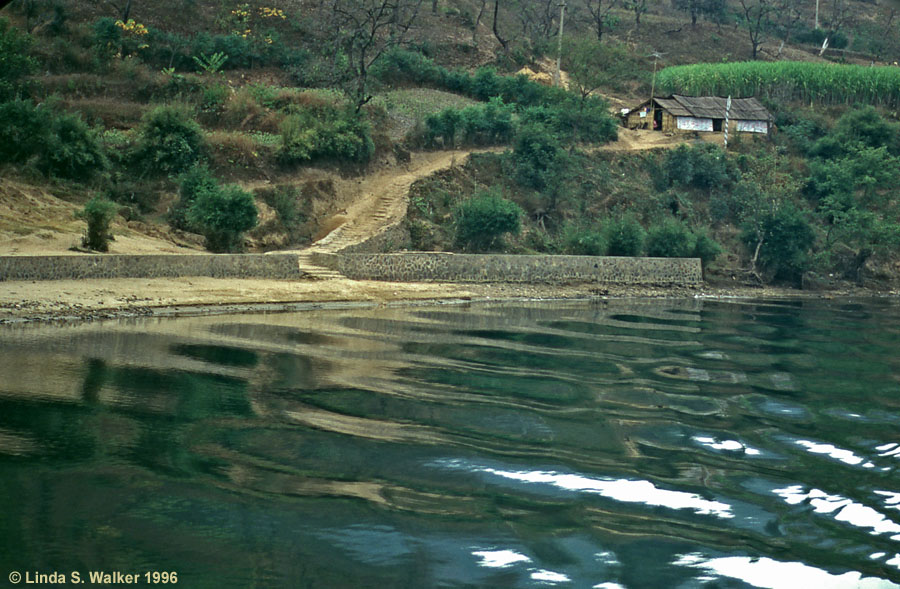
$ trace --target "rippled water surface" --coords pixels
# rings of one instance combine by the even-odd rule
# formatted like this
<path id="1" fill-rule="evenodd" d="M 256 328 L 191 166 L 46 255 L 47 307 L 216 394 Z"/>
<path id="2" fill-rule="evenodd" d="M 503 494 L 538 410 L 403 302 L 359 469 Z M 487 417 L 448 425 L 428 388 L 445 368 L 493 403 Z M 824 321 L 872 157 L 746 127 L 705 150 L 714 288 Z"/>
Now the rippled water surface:
<path id="1" fill-rule="evenodd" d="M 292 313 L 0 328 L 0 580 L 10 572 L 175 571 L 186 587 L 779 587 L 898 587 L 900 570 L 900 305 L 882 301 L 651 301 L 641 302 L 512 304 L 336 310 Z"/>

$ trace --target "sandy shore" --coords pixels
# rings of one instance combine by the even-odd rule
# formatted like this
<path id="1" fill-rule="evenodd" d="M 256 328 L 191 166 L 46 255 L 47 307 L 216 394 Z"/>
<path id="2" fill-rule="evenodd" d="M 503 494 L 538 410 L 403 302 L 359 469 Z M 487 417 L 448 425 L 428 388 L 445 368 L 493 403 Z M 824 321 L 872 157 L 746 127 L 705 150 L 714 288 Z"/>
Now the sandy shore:
<path id="1" fill-rule="evenodd" d="M 0 282 L 0 323 L 17 323 L 33 321 L 78 320 L 155 315 L 168 316 L 239 312 L 269 312 L 317 308 L 327 304 L 400 304 L 404 302 L 490 300 L 656 297 L 815 297 L 894 295 L 899 293 L 875 293 L 861 289 L 819 293 L 809 293 L 790 289 L 708 286 L 694 288 L 600 285 L 596 284 L 560 285 L 408 283 L 342 280 L 311 281 L 218 279 L 199 277 L 172 279 L 116 279 Z"/>

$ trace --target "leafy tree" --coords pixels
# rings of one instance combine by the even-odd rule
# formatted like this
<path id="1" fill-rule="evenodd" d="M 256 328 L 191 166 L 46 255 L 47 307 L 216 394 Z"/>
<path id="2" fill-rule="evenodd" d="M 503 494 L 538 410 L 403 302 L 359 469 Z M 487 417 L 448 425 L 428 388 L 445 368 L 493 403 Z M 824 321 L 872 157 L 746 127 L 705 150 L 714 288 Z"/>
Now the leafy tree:
<path id="1" fill-rule="evenodd" d="M 497 189 L 481 192 L 472 198 L 462 202 L 454 209 L 453 214 L 456 230 L 456 241 L 462 246 L 474 251 L 487 251 L 497 247 L 506 233 L 518 233 L 521 228 L 521 218 L 523 211 L 517 204 L 503 198 Z"/>
<path id="2" fill-rule="evenodd" d="M 815 236 L 812 227 L 801 210 L 788 201 L 770 209 L 758 218 L 744 225 L 742 238 L 749 250 L 753 252 L 752 262 L 754 267 L 762 268 L 773 280 L 785 280 L 797 282 L 809 263 L 808 253 L 814 242 Z"/>
<path id="3" fill-rule="evenodd" d="M 206 239 L 206 248 L 214 252 L 226 252 L 240 249 L 243 233 L 257 225 L 258 213 L 252 195 L 235 185 L 227 185 L 216 189 L 201 189 L 188 210 L 187 218 L 190 223 L 199 229 Z"/>
<path id="4" fill-rule="evenodd" d="M 87 222 L 87 231 L 82 242 L 84 246 L 96 251 L 108 252 L 108 245 L 112 238 L 110 231 L 110 225 L 117 212 L 118 206 L 108 200 L 98 197 L 93 197 L 81 211 L 76 212 L 77 217 L 83 219 Z"/>

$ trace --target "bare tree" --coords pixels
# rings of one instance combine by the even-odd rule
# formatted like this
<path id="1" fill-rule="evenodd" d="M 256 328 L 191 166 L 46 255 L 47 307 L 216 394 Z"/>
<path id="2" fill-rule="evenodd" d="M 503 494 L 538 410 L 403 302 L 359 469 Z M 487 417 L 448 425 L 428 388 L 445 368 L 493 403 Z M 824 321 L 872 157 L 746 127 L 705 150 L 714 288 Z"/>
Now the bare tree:
<path id="1" fill-rule="evenodd" d="M 745 26 L 748 32 L 750 38 L 752 49 L 751 56 L 753 60 L 757 58 L 760 47 L 767 37 L 768 32 L 772 29 L 772 17 L 780 7 L 780 2 L 776 3 L 776 0 L 739 0 L 743 12 L 745 17 Z"/>
<path id="2" fill-rule="evenodd" d="M 597 40 L 602 43 L 603 34 L 609 31 L 612 27 L 614 22 L 610 12 L 619 4 L 619 0 L 583 0 L 590 17 L 591 24 L 596 33 Z"/>
<path id="3" fill-rule="evenodd" d="M 557 33 L 557 18 L 559 14 L 558 0 L 525 0 L 518 3 L 516 13 L 522 25 L 522 33 L 533 42 L 549 39 Z"/>
<path id="4" fill-rule="evenodd" d="M 635 23 L 635 28 L 638 32 L 640 29 L 640 20 L 642 15 L 647 12 L 649 3 L 650 5 L 650 0 L 624 0 L 624 7 L 630 10 L 634 13 Z"/>
<path id="5" fill-rule="evenodd" d="M 387 51 L 403 42 L 405 36 L 413 24 L 423 0 L 330 0 L 331 29 L 334 33 L 334 57 L 335 69 L 348 84 L 348 89 L 355 100 L 357 111 L 372 98 L 368 89 L 368 80 L 370 69 Z"/>
<path id="6" fill-rule="evenodd" d="M 487 0 L 481 0 L 480 8 L 473 25 L 472 43 L 477 46 L 477 34 L 479 26 L 487 4 Z"/>
<path id="7" fill-rule="evenodd" d="M 717 23 L 721 22 L 725 13 L 726 5 L 724 0 L 672 0 L 673 8 L 690 13 L 692 27 L 696 26 L 698 18 L 702 16 Z"/>
<path id="8" fill-rule="evenodd" d="M 851 16 L 849 3 L 848 0 L 831 0 L 826 18 L 826 38 L 819 55 L 823 55 L 829 44 L 849 21 Z"/>
<path id="9" fill-rule="evenodd" d="M 117 13 L 122 21 L 123 22 L 127 22 L 129 18 L 132 5 L 132 0 L 125 0 L 122 2 L 114 2 L 110 0 L 106 0 L 105 3 L 112 7 Z"/>
<path id="10" fill-rule="evenodd" d="M 496 39 L 501 45 L 505 53 L 509 53 L 509 41 L 500 34 L 498 26 L 499 4 L 499 0 L 494 0 L 492 30 Z"/>

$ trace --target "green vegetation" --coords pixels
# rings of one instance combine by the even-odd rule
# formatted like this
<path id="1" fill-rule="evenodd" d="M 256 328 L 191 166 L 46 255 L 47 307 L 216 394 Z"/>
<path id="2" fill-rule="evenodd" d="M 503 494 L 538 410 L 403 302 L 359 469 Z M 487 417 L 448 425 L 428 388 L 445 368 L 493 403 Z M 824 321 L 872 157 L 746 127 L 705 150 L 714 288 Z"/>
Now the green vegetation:
<path id="1" fill-rule="evenodd" d="M 16 29 L 10 26 L 9 21 L 5 18 L 0 18 L 0 101 L 8 100 L 17 96 L 21 91 L 21 81 L 23 77 L 29 75 L 37 69 L 37 61 L 28 54 L 33 41 L 29 35 L 22 34 Z"/>
<path id="2" fill-rule="evenodd" d="M 113 238 L 110 232 L 110 225 L 117 212 L 118 207 L 114 203 L 99 197 L 95 197 L 76 213 L 77 217 L 83 219 L 87 222 L 87 231 L 82 241 L 83 246 L 96 251 L 108 252 L 108 244 Z"/>
<path id="3" fill-rule="evenodd" d="M 180 184 L 179 199 L 167 212 L 167 220 L 172 227 L 202 234 L 206 240 L 206 247 L 212 252 L 228 252 L 241 250 L 243 234 L 257 225 L 258 212 L 252 196 L 235 185 L 221 185 L 206 166 L 198 165 L 190 169 L 179 177 Z"/>
<path id="4" fill-rule="evenodd" d="M 453 218 L 456 230 L 456 240 L 459 245 L 471 251 L 489 251 L 502 245 L 502 236 L 508 233 L 515 234 L 520 231 L 523 211 L 517 204 L 505 199 L 495 189 L 477 194 L 472 198 L 461 202 L 454 210 Z"/>
<path id="5" fill-rule="evenodd" d="M 663 93 L 674 93 L 691 95 L 738 96 L 755 96 L 783 102 L 800 101 L 807 103 L 850 105 L 858 103 L 884 106 L 896 109 L 900 104 L 900 69 L 893 67 L 873 67 L 824 63 L 782 61 L 774 62 L 747 62 L 684 65 L 666 68 L 657 75 L 657 88 Z"/>
<path id="6" fill-rule="evenodd" d="M 160 106 L 147 113 L 143 119 L 135 159 L 136 164 L 147 170 L 167 174 L 175 174 L 185 171 L 202 158 L 204 151 L 204 141 L 202 129 L 194 120 L 191 113 L 185 108 L 174 106 Z"/>
<path id="7" fill-rule="evenodd" d="M 63 114 L 53 118 L 46 140 L 40 151 L 37 167 L 49 176 L 77 180 L 88 180 L 96 174 L 104 172 L 109 166 L 103 147 L 96 133 L 77 115 Z"/>
<path id="8" fill-rule="evenodd" d="M 358 113 L 350 107 L 320 99 L 315 99 L 307 104 L 294 106 L 281 125 L 282 146 L 278 154 L 279 160 L 285 164 L 307 163 L 321 159 L 362 163 L 368 162 L 375 150 L 369 123 Z"/>
<path id="9" fill-rule="evenodd" d="M 188 210 L 187 217 L 192 226 L 197 227 L 206 240 L 206 247 L 212 252 L 229 252 L 242 249 L 243 234 L 254 227 L 257 222 L 258 212 L 251 195 L 235 185 L 227 185 L 211 190 L 200 190 Z"/>

